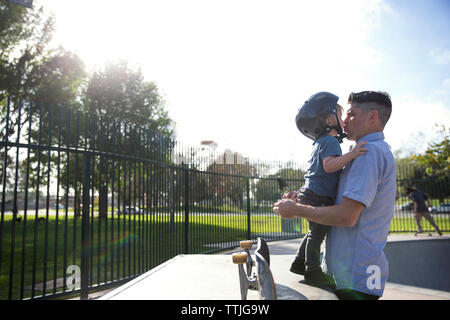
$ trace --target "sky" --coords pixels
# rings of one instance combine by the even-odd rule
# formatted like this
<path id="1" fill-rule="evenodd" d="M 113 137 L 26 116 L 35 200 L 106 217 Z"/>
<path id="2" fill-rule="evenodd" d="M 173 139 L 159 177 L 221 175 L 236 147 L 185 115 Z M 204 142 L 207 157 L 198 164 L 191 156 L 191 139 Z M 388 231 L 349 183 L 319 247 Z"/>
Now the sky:
<path id="1" fill-rule="evenodd" d="M 169 115 L 175 122 L 176 138 L 184 143 L 199 146 L 201 140 L 214 140 L 221 149 L 228 148 L 253 159 L 304 162 L 309 158 L 312 142 L 297 130 L 294 118 L 302 104 L 313 94 L 320 91 L 329 91 L 339 96 L 339 103 L 347 110 L 348 93 L 366 90 L 386 91 L 391 95 L 393 106 L 392 116 L 385 129 L 385 136 L 393 151 L 401 151 L 401 155 L 424 151 L 428 143 L 436 139 L 436 124 L 450 126 L 450 1 L 444 0 L 344 0 L 340 1 L 234 0 L 116 0 L 34 0 L 34 6 L 44 6 L 45 13 L 55 14 L 56 28 L 53 43 L 78 54 L 90 70 L 102 67 L 106 61 L 125 59 L 132 65 L 141 68 L 147 81 L 155 82 L 166 103 Z M 348 151 L 349 141 L 341 145 L 344 152 Z"/>

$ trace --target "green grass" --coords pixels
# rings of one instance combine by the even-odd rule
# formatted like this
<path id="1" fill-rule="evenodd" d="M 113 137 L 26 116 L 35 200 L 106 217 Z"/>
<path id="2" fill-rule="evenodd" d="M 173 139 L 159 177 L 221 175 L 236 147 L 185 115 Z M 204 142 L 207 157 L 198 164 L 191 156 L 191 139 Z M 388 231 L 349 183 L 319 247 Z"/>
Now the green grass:
<path id="1" fill-rule="evenodd" d="M 412 214 L 408 216 L 398 217 L 394 217 L 391 222 L 390 228 L 390 232 L 413 232 L 417 230 L 417 226 L 414 218 Z M 450 230 L 450 216 L 441 214 L 433 214 L 432 216 L 436 224 L 437 224 L 441 231 L 446 231 Z M 424 232 L 434 232 L 434 229 L 428 221 L 423 218 L 421 220 L 421 225 Z"/>
<path id="2" fill-rule="evenodd" d="M 34 216 L 28 216 L 26 221 L 13 224 L 11 216 L 5 215 L 1 234 L 0 299 L 7 299 L 8 295 L 11 269 L 12 271 L 12 299 L 30 298 L 34 276 L 35 290 L 33 296 L 43 295 L 42 282 L 56 279 L 63 278 L 68 265 L 81 265 L 81 217 L 68 216 L 67 220 L 60 214 L 58 221 L 54 215 L 49 216 L 48 222 L 35 223 Z M 177 255 L 185 253 L 185 223 L 183 214 L 176 214 L 172 231 L 169 215 L 157 214 L 146 216 L 110 216 L 106 219 L 92 218 L 90 227 L 91 245 L 88 250 L 92 257 L 91 264 L 92 284 L 109 282 L 115 279 L 125 278 L 144 272 Z M 247 214 L 226 215 L 191 213 L 189 217 L 189 253 L 201 253 L 224 249 L 232 243 L 239 246 L 239 241 L 247 238 Z M 274 215 L 268 216 L 254 216 L 251 220 L 251 228 L 253 233 L 272 233 L 281 231 L 280 218 Z M 53 293 L 52 285 L 46 285 L 46 294 Z M 23 294 L 21 296 L 22 270 L 23 269 Z"/>

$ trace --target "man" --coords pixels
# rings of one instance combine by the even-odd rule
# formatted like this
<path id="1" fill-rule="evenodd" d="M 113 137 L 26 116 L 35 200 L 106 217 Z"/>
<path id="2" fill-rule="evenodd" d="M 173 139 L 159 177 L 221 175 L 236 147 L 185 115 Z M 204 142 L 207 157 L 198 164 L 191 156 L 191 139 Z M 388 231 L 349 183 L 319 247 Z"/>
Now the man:
<path id="1" fill-rule="evenodd" d="M 439 235 L 443 235 L 442 234 L 428 210 L 428 207 L 431 207 L 431 203 L 427 195 L 424 194 L 422 190 L 417 190 L 416 186 L 412 186 L 407 189 L 407 193 L 413 198 L 414 204 L 414 208 L 413 210 L 418 230 L 415 234 L 416 235 L 423 232 L 421 225 L 421 220 L 422 216 L 431 224 Z M 427 202 L 428 206 L 424 203 Z"/>
<path id="2" fill-rule="evenodd" d="M 348 101 L 350 105 L 344 121 L 344 130 L 348 139 L 356 142 L 369 141 L 365 146 L 368 150 L 366 154 L 356 158 L 349 164 L 344 167 L 340 177 L 335 205 L 326 207 L 311 207 L 296 202 L 296 193 L 285 194 L 274 206 L 274 211 L 284 218 L 303 217 L 310 221 L 331 226 L 326 242 L 325 263 L 326 270 L 336 281 L 336 294 L 339 299 L 378 299 L 383 293 L 388 274 L 388 263 L 383 251 L 385 246 L 394 209 L 396 189 L 396 170 L 395 161 L 388 145 L 384 141 L 383 130 L 391 114 L 392 105 L 389 95 L 383 92 L 365 91 L 350 94 Z"/>

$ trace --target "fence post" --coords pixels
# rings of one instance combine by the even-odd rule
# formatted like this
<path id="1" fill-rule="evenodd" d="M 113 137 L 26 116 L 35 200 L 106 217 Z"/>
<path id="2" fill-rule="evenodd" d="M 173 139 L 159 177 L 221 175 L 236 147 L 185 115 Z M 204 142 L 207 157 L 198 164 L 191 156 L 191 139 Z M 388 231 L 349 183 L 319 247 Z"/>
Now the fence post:
<path id="1" fill-rule="evenodd" d="M 82 195 L 82 217 L 81 236 L 82 240 L 81 263 L 81 290 L 80 299 L 84 300 L 88 299 L 89 275 L 89 250 L 90 246 L 89 231 L 89 223 L 90 201 L 90 157 L 86 152 L 83 156 L 83 163 L 82 182 L 83 186 Z"/>
<path id="2" fill-rule="evenodd" d="M 172 233 L 174 232 L 175 218 L 175 198 L 174 200 L 175 194 L 175 169 L 172 165 L 171 170 L 171 183 L 169 195 L 169 207 L 170 215 L 169 232 Z"/>
<path id="3" fill-rule="evenodd" d="M 250 240 L 251 240 L 251 215 L 250 196 L 250 180 L 248 177 L 247 179 L 246 195 L 247 199 L 247 239 Z"/>
<path id="4" fill-rule="evenodd" d="M 186 165 L 184 168 L 185 192 L 184 193 L 184 199 L 185 219 L 185 254 L 189 254 L 189 171 Z"/>

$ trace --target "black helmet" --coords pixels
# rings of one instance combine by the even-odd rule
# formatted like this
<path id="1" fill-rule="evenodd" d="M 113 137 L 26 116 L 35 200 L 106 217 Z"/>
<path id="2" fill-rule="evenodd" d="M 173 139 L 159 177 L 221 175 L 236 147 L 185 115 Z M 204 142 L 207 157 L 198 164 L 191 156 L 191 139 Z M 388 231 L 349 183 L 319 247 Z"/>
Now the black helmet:
<path id="1" fill-rule="evenodd" d="M 337 102 L 340 97 L 328 92 L 319 92 L 310 97 L 299 110 L 296 119 L 296 124 L 301 133 L 310 139 L 315 140 L 328 132 L 332 129 L 336 129 L 338 133 L 337 139 L 341 142 L 346 135 L 344 134 L 337 118 Z M 326 123 L 326 118 L 331 114 L 336 115 L 337 125 L 335 126 L 328 126 Z"/>

